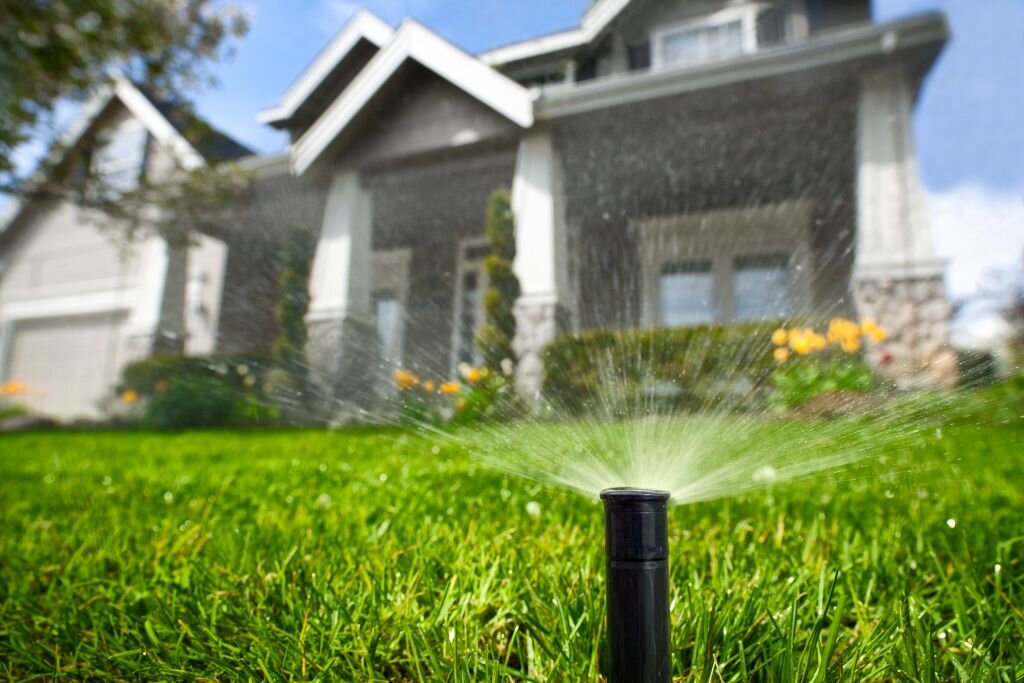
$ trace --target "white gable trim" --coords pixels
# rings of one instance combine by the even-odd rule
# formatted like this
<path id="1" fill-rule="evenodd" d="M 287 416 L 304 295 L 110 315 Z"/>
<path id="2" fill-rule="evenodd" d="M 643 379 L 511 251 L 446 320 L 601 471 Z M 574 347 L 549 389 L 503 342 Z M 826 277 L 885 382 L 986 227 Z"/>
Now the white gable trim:
<path id="1" fill-rule="evenodd" d="M 533 100 L 529 91 L 461 50 L 414 21 L 406 20 L 394 35 L 392 41 L 372 59 L 345 90 L 292 147 L 292 170 L 299 175 L 309 168 L 386 83 L 406 60 L 414 60 L 523 128 L 529 128 L 533 123 Z"/>
<path id="2" fill-rule="evenodd" d="M 261 111 L 257 117 L 260 122 L 270 124 L 286 120 L 292 117 L 298 109 L 314 91 L 344 59 L 360 41 L 364 39 L 382 49 L 392 38 L 393 29 L 371 13 L 361 10 L 355 15 L 289 88 L 285 93 L 278 105 Z"/>
<path id="3" fill-rule="evenodd" d="M 115 93 L 133 115 L 140 120 L 161 146 L 167 148 L 186 171 L 191 171 L 205 164 L 204 159 L 174 126 L 165 118 L 148 98 L 126 79 L 119 77 L 115 80 Z"/>
<path id="4" fill-rule="evenodd" d="M 594 40 L 620 13 L 633 0 L 597 0 L 584 14 L 579 28 L 509 45 L 479 54 L 479 59 L 488 65 L 500 65 L 566 49 L 583 46 Z"/>

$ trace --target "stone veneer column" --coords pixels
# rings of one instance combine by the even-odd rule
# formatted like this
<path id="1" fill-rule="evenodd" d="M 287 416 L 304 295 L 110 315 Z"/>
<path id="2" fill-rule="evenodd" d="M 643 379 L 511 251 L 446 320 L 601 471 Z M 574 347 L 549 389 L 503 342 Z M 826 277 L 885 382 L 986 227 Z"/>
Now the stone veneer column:
<path id="1" fill-rule="evenodd" d="M 564 198 L 559 165 L 549 130 L 535 130 L 527 132 L 520 144 L 512 190 L 512 208 L 515 218 L 517 254 L 513 267 L 521 285 L 521 295 L 515 306 L 517 328 L 513 346 L 518 358 L 516 381 L 517 389 L 523 396 L 534 398 L 539 396 L 543 377 L 543 350 L 557 335 L 568 327 L 568 297 L 567 240 L 564 213 Z"/>
<path id="2" fill-rule="evenodd" d="M 306 318 L 308 333 L 306 351 L 313 383 L 325 396 L 339 399 L 345 405 L 360 406 L 371 400 L 377 360 L 377 342 L 375 329 L 371 322 L 370 300 L 372 203 L 369 193 L 363 188 L 357 171 L 345 170 L 336 173 L 331 183 L 325 207 L 322 227 L 314 258 L 310 281 L 311 302 Z"/>
<path id="3" fill-rule="evenodd" d="M 888 66 L 862 76 L 858 128 L 858 230 L 853 292 L 860 317 L 874 319 L 890 333 L 886 342 L 872 348 L 870 359 L 883 373 L 904 386 L 955 382 L 956 360 L 948 345 L 951 310 L 943 291 L 944 262 L 935 258 L 919 176 L 912 129 L 912 116 L 915 92 L 907 72 L 899 66 Z"/>

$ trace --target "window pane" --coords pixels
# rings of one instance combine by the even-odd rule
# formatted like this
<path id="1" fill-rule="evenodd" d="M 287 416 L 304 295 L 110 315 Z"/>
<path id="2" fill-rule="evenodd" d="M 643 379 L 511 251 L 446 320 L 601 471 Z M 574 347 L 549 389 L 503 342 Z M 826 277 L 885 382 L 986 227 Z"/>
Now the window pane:
<path id="1" fill-rule="evenodd" d="M 737 320 L 756 320 L 775 319 L 787 317 L 792 311 L 787 257 L 783 255 L 742 257 L 736 260 L 735 281 L 735 316 Z"/>
<path id="2" fill-rule="evenodd" d="M 398 335 L 401 312 L 399 298 L 391 291 L 382 291 L 374 294 L 374 307 L 376 330 L 381 346 L 381 352 L 384 359 L 395 361 L 400 360 L 400 350 L 398 346 Z"/>
<path id="3" fill-rule="evenodd" d="M 480 310 L 481 306 L 479 279 L 477 271 L 469 271 L 462 273 L 460 315 L 458 322 L 458 348 L 457 361 L 475 364 L 479 358 L 475 342 L 476 332 L 481 320 Z"/>
<path id="4" fill-rule="evenodd" d="M 718 25 L 689 29 L 667 35 L 662 39 L 663 59 L 665 63 L 692 64 L 734 56 L 743 53 L 742 22 L 738 20 Z"/>
<path id="5" fill-rule="evenodd" d="M 711 263 L 705 261 L 700 262 L 667 266 L 663 271 L 660 282 L 660 319 L 662 325 L 671 327 L 709 323 L 713 321 L 712 286 Z"/>

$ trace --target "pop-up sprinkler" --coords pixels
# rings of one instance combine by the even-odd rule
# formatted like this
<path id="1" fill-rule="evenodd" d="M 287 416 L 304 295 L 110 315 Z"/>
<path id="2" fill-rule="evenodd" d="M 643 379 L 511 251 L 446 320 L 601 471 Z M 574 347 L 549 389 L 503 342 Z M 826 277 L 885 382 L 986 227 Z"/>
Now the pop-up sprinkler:
<path id="1" fill-rule="evenodd" d="M 607 489 L 600 494 L 605 506 L 607 570 L 607 623 L 609 652 L 608 683 L 668 683 L 671 677 L 667 516 L 668 492 L 626 489 Z"/>

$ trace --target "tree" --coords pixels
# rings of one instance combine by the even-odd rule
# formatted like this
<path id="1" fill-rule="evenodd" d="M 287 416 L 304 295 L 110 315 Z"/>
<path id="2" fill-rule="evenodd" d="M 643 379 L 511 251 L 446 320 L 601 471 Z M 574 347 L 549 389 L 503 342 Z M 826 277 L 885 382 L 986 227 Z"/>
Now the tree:
<path id="1" fill-rule="evenodd" d="M 62 100 L 81 101 L 116 73 L 146 84 L 162 99 L 174 98 L 203 82 L 211 82 L 205 66 L 223 56 L 226 38 L 242 36 L 248 29 L 247 17 L 231 5 L 215 0 L 37 0 L 0 3 L 0 191 L 22 193 L 26 183 L 19 177 L 13 152 L 32 137 L 52 137 L 55 106 Z"/>
<path id="2" fill-rule="evenodd" d="M 485 231 L 492 250 L 484 264 L 487 282 L 487 288 L 484 293 L 486 320 L 479 333 L 477 342 L 483 356 L 485 365 L 494 369 L 502 368 L 502 363 L 514 362 L 515 356 L 513 345 L 516 328 L 514 305 L 520 294 L 520 284 L 513 270 L 513 263 L 516 253 L 514 218 L 508 191 L 501 187 L 492 193 L 488 200 L 485 222 Z"/>

